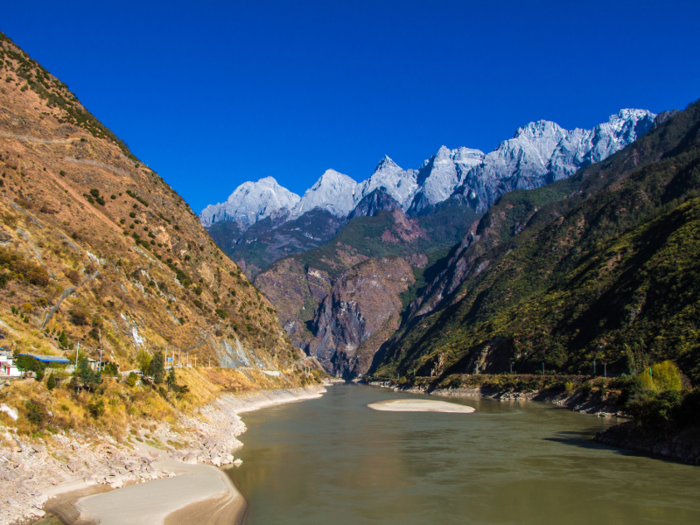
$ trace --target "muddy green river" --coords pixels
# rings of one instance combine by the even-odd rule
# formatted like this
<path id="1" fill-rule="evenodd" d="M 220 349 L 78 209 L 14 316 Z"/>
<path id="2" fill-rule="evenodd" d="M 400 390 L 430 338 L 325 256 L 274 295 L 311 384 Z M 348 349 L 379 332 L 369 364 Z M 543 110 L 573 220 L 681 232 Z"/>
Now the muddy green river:
<path id="1" fill-rule="evenodd" d="M 700 524 L 700 468 L 637 455 L 589 442 L 592 435 L 614 422 L 541 403 L 502 402 L 472 398 L 453 401 L 477 408 L 473 414 L 377 412 L 366 407 L 368 403 L 389 399 L 411 398 L 440 399 L 435 397 L 399 394 L 380 388 L 351 385 L 330 386 L 322 398 L 278 406 L 242 415 L 249 430 L 240 437 L 245 446 L 235 454 L 244 460 L 242 466 L 228 472 L 249 502 L 246 525 L 377 524 Z"/>

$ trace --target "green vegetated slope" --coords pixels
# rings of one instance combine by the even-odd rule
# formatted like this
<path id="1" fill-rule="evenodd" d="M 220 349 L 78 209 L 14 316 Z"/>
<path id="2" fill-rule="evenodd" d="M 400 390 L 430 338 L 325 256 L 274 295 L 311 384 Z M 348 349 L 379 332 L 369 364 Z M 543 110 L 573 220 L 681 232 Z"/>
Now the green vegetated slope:
<path id="1" fill-rule="evenodd" d="M 695 103 L 605 162 L 585 170 L 569 180 L 546 187 L 546 191 L 572 190 L 567 199 L 550 202 L 528 218 L 528 223 L 519 234 L 502 226 L 519 222 L 507 217 L 531 206 L 529 194 L 540 200 L 543 189 L 506 195 L 483 219 L 477 231 L 487 232 L 488 221 L 501 220 L 501 227 L 491 232 L 491 246 L 474 247 L 473 269 L 487 265 L 485 270 L 469 274 L 447 302 L 428 316 L 415 318 L 388 346 L 383 363 L 378 368 L 375 376 L 404 375 L 415 370 L 419 375 L 473 372 L 476 365 L 489 372 L 507 371 L 510 361 L 519 372 L 540 369 L 544 361 L 546 369 L 562 372 L 589 372 L 594 359 L 607 363 L 610 371 L 634 371 L 649 363 L 673 358 L 694 382 L 700 380 L 700 341 L 696 332 L 698 325 L 698 251 L 700 202 L 694 192 L 700 188 L 700 104 Z M 603 184 L 607 185 L 598 192 L 594 186 Z"/>

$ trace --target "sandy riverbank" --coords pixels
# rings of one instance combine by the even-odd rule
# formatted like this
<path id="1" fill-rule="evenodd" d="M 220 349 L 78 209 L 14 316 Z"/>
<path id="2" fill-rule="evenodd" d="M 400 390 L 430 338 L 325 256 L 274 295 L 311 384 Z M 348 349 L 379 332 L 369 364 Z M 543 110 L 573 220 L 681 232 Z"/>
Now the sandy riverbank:
<path id="1" fill-rule="evenodd" d="M 245 508 L 245 502 L 224 473 L 215 467 L 230 464 L 234 461 L 233 452 L 243 444 L 236 438 L 247 429 L 238 414 L 278 404 L 320 397 L 325 388 L 314 387 L 254 392 L 246 395 L 224 394 L 192 415 L 180 417 L 176 424 L 153 424 L 150 429 L 132 436 L 127 442 L 119 443 L 106 436 L 57 435 L 50 445 L 32 443 L 10 433 L 4 439 L 12 446 L 0 448 L 0 525 L 25 522 L 44 516 L 45 512 L 65 510 L 65 523 L 113 523 L 126 524 L 233 523 Z M 145 522 L 137 516 L 140 504 L 142 510 L 148 507 L 159 508 Z M 124 514 L 126 508 L 134 508 L 133 520 Z"/>

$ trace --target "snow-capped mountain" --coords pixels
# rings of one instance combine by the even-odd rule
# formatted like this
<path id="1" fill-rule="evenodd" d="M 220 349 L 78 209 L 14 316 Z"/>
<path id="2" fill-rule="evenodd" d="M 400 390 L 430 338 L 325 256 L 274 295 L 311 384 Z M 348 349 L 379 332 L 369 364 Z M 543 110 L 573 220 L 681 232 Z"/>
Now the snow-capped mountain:
<path id="1" fill-rule="evenodd" d="M 484 212 L 504 193 L 517 189 L 531 189 L 568 177 L 583 167 L 602 160 L 634 141 L 653 127 L 655 115 L 647 110 L 624 109 L 591 130 L 580 129 L 566 130 L 554 122 L 542 120 L 530 123 L 518 129 L 513 138 L 502 142 L 495 150 L 487 154 L 479 150 L 462 147 L 452 150 L 444 146 L 417 169 L 404 170 L 387 156 L 382 159 L 370 177 L 360 183 L 334 170 L 327 170 L 302 198 L 280 186 L 271 176 L 254 183 L 247 182 L 238 187 L 225 203 L 207 206 L 199 216 L 204 227 L 225 220 L 236 221 L 244 230 L 266 216 L 294 219 L 318 207 L 337 217 L 347 218 L 362 199 L 380 188 L 410 214 L 426 213 L 434 206 L 450 198 L 469 206 L 477 212 Z"/>
<path id="2" fill-rule="evenodd" d="M 356 196 L 355 204 L 359 203 L 363 198 L 371 193 L 378 188 L 385 188 L 386 193 L 399 203 L 406 211 L 418 187 L 417 178 L 418 171 L 414 170 L 404 170 L 400 167 L 389 157 L 385 156 L 379 163 L 371 176 L 360 184 Z"/>
<path id="3" fill-rule="evenodd" d="M 279 185 L 273 177 L 266 177 L 254 182 L 245 182 L 235 189 L 226 202 L 207 206 L 200 214 L 200 222 L 206 227 L 222 221 L 232 221 L 238 223 L 244 230 L 258 221 L 269 216 L 282 212 L 290 212 L 302 198 Z"/>
<path id="4" fill-rule="evenodd" d="M 513 139 L 504 141 L 492 152 L 486 155 L 481 163 L 470 170 L 462 183 L 452 195 L 479 212 L 485 212 L 502 194 L 518 189 L 532 189 L 570 176 L 580 169 L 604 159 L 628 145 L 653 127 L 655 114 L 645 110 L 624 109 L 610 117 L 608 121 L 590 130 L 576 129 L 568 132 L 555 123 L 547 121 L 534 122 L 518 129 Z"/>
<path id="5" fill-rule="evenodd" d="M 569 132 L 559 144 L 553 153 L 548 165 L 549 175 L 547 183 L 566 178 L 585 166 L 601 161 L 626 146 L 651 129 L 654 123 L 655 115 L 645 110 L 629 109 L 623 109 L 617 114 L 610 116 L 608 122 L 600 124 L 591 130 L 576 129 Z"/>
<path id="6" fill-rule="evenodd" d="M 329 168 L 311 188 L 306 191 L 301 199 L 292 210 L 292 217 L 296 218 L 308 211 L 318 208 L 323 209 L 338 217 L 348 216 L 356 204 L 355 194 L 358 183 L 350 177 Z"/>
<path id="7" fill-rule="evenodd" d="M 424 161 L 418 171 L 417 183 L 419 187 L 413 199 L 410 211 L 419 212 L 427 207 L 440 203 L 450 197 L 454 191 L 461 183 L 468 172 L 483 161 L 485 154 L 479 150 L 462 147 L 452 151 L 443 145 L 436 155 Z"/>

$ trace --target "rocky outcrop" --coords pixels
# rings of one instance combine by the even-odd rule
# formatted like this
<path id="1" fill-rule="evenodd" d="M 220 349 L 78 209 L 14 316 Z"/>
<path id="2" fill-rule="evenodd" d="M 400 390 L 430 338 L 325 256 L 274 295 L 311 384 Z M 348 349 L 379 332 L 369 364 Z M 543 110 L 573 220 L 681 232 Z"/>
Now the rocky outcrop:
<path id="1" fill-rule="evenodd" d="M 337 217 L 345 217 L 352 210 L 356 202 L 355 196 L 358 183 L 350 177 L 329 168 L 311 188 L 306 191 L 301 199 L 292 210 L 293 217 L 298 217 L 315 209 L 327 211 Z"/>
<path id="2" fill-rule="evenodd" d="M 399 326 L 402 304 L 400 296 L 414 281 L 413 272 L 409 263 L 404 259 L 396 257 L 385 257 L 366 261 L 345 272 L 322 303 L 316 313 L 313 323 L 315 337 L 309 345 L 310 354 L 316 357 L 331 374 L 348 378 L 360 376 L 369 370 L 375 354 L 381 345 Z"/>

